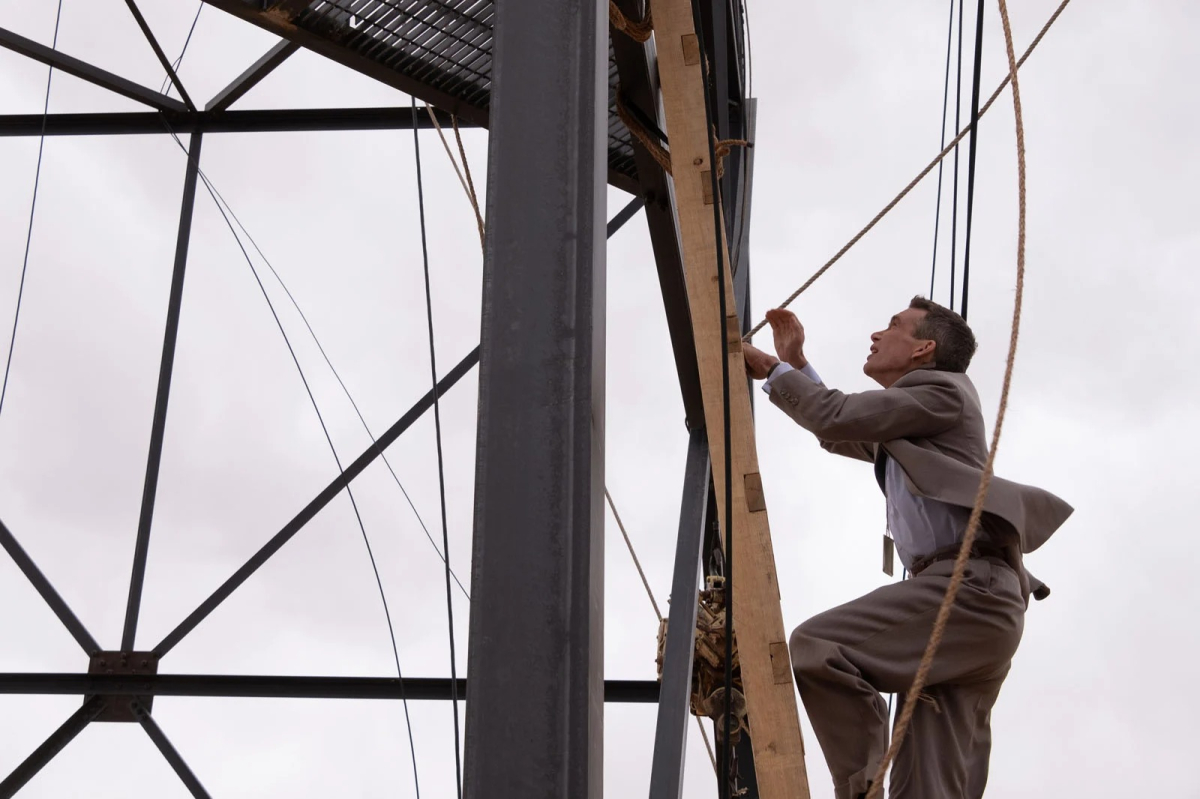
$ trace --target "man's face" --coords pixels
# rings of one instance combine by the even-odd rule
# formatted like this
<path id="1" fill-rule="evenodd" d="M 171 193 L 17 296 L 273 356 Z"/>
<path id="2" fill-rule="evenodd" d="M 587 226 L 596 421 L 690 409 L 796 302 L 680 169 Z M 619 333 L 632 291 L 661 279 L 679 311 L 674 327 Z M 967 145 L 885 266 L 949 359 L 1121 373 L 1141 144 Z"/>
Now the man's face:
<path id="1" fill-rule="evenodd" d="M 927 313 L 921 309 L 908 308 L 891 318 L 886 328 L 871 335 L 871 349 L 863 368 L 864 373 L 885 387 L 889 386 L 919 363 L 924 362 L 926 354 L 932 354 L 932 342 L 915 338 L 914 333 L 917 325 Z"/>

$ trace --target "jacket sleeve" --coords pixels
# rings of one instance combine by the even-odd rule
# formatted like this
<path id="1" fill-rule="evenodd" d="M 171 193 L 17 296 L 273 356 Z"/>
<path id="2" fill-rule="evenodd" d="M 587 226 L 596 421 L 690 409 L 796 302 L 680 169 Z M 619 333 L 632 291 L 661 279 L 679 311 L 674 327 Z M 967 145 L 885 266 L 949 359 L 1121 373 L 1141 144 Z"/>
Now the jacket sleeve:
<path id="1" fill-rule="evenodd" d="M 851 458 L 873 463 L 875 459 L 875 450 L 872 444 L 865 442 L 838 442 L 819 439 L 820 446 L 829 452 Z"/>
<path id="2" fill-rule="evenodd" d="M 815 383 L 803 376 L 788 372 L 772 382 L 770 399 L 773 403 L 824 442 L 837 443 L 851 442 L 880 443 L 900 438 L 929 438 L 949 429 L 959 420 L 963 407 L 963 399 L 957 386 L 932 372 L 924 382 L 878 390 L 847 394 Z"/>

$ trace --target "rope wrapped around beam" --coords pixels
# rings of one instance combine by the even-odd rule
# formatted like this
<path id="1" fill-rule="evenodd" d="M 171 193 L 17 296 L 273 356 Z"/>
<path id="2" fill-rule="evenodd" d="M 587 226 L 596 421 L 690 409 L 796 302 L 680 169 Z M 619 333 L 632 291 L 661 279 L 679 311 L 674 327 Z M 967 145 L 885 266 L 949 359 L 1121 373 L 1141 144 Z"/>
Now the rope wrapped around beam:
<path id="1" fill-rule="evenodd" d="M 629 110 L 625 104 L 620 87 L 617 88 L 615 104 L 618 116 L 630 132 L 668 175 L 672 174 L 671 162 L 669 152 L 656 137 L 651 134 L 634 116 Z"/>
<path id="2" fill-rule="evenodd" d="M 613 0 L 609 0 L 609 19 L 613 28 L 623 33 L 636 42 L 641 43 L 648 41 L 653 31 L 653 23 L 651 14 L 648 8 L 645 17 L 639 21 L 629 19 L 616 4 Z"/>
<path id="3" fill-rule="evenodd" d="M 725 171 L 724 160 L 731 152 L 733 147 L 738 146 L 750 148 L 753 147 L 753 143 L 744 139 L 715 139 L 715 130 L 714 132 L 715 146 L 714 148 L 717 165 L 717 174 L 718 178 L 723 178 Z"/>
<path id="4" fill-rule="evenodd" d="M 628 108 L 618 87 L 615 103 L 618 116 L 630 132 L 668 175 L 672 174 L 670 151 L 644 126 Z M 733 147 L 753 147 L 753 142 L 743 139 L 716 139 L 715 129 L 713 133 L 718 178 L 723 178 L 725 170 L 724 161 L 731 152 Z"/>

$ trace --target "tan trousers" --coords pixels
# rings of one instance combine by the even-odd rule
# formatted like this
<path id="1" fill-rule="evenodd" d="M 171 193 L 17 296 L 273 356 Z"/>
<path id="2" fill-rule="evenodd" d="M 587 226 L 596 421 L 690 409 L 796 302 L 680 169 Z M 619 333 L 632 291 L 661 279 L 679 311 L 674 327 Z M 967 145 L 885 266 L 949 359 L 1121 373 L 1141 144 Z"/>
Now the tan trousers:
<path id="1" fill-rule="evenodd" d="M 865 792 L 888 746 L 888 710 L 881 692 L 903 696 L 912 683 L 953 569 L 953 560 L 934 563 L 917 577 L 884 587 L 804 622 L 790 636 L 790 654 L 802 700 L 834 779 L 836 799 L 854 799 Z M 970 560 L 925 690 L 914 713 L 912 725 L 892 768 L 889 793 L 892 799 L 980 799 L 985 788 L 991 744 L 990 713 L 1022 635 L 1025 607 L 1016 573 L 997 559 Z"/>

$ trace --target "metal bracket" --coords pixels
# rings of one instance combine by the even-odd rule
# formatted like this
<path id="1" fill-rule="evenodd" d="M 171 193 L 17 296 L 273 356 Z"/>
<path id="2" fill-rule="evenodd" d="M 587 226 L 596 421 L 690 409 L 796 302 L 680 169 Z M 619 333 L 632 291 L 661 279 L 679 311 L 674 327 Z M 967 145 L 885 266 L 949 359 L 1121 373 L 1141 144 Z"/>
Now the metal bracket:
<path id="1" fill-rule="evenodd" d="M 106 675 L 155 676 L 157 672 L 159 657 L 152 652 L 134 651 L 101 651 L 92 655 L 89 664 L 88 675 Z M 152 708 L 153 695 L 137 696 L 131 695 L 125 696 L 105 696 L 106 702 L 104 708 L 94 720 L 99 721 L 126 722 L 139 722 L 138 718 L 131 706 L 132 701 L 136 700 L 148 714 Z M 85 702 L 91 699 L 91 696 L 85 696 Z"/>

